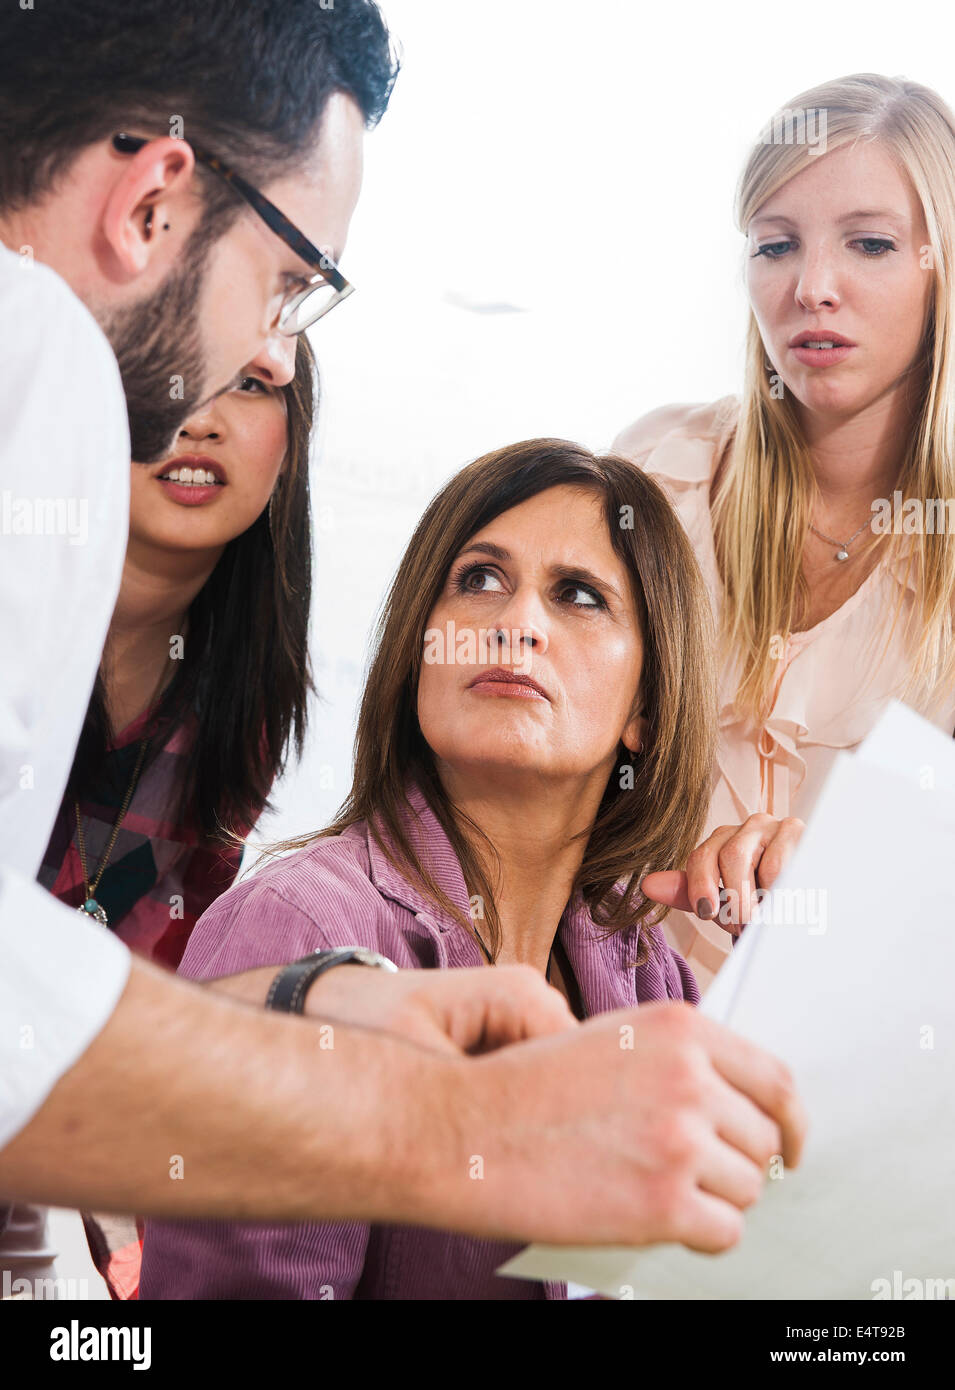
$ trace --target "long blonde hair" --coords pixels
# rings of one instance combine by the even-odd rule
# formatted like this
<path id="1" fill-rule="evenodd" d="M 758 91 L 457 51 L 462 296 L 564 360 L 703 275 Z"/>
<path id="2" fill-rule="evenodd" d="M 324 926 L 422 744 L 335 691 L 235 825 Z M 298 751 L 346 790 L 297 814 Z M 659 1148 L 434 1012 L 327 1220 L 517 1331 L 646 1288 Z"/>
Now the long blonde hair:
<path id="1" fill-rule="evenodd" d="M 765 365 L 766 351 L 753 312 L 748 323 L 745 374 L 738 421 L 713 501 L 715 548 L 724 590 L 723 622 L 728 647 L 742 657 L 737 705 L 758 718 L 767 710 L 778 667 L 778 644 L 804 612 L 809 595 L 801 570 L 802 549 L 812 514 L 815 486 L 808 447 L 789 393 L 775 398 Z M 934 284 L 921 351 L 912 369 L 923 376 L 919 415 L 895 485 L 905 498 L 955 498 L 955 367 L 953 363 L 953 267 L 955 263 L 955 117 L 935 91 L 910 81 L 863 73 L 822 84 L 796 96 L 772 120 L 777 125 L 808 111 L 825 111 L 827 153 L 861 139 L 879 141 L 908 175 L 921 202 L 929 239 L 927 269 L 934 269 Z M 955 588 L 955 537 L 947 534 L 885 535 L 885 563 L 904 562 L 918 592 L 903 633 L 912 655 L 898 693 L 917 703 L 930 703 L 955 676 L 955 643 L 951 640 Z M 743 170 L 736 195 L 736 224 L 744 235 L 760 206 L 815 158 L 810 144 L 769 140 L 755 144 Z M 901 611 L 905 590 L 900 585 L 900 600 L 885 631 L 887 648 Z"/>

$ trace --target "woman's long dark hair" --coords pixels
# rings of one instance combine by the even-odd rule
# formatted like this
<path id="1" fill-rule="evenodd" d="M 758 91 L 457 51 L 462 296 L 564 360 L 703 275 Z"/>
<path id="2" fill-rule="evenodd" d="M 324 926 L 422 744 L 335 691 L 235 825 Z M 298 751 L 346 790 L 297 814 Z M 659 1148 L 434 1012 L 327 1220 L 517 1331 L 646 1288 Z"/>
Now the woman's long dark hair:
<path id="1" fill-rule="evenodd" d="M 277 775 L 284 769 L 290 745 L 300 757 L 306 729 L 308 696 L 313 687 L 308 658 L 308 630 L 311 592 L 311 543 L 308 472 L 310 435 L 318 404 L 318 380 L 312 350 L 303 334 L 298 340 L 294 380 L 284 389 L 288 418 L 287 466 L 277 483 L 270 505 L 244 533 L 229 542 L 207 582 L 190 605 L 183 658 L 144 735 L 151 738 L 147 763 L 159 753 L 176 726 L 194 709 L 199 724 L 195 742 L 186 759 L 176 806 L 168 811 L 178 824 L 190 825 L 202 839 L 227 843 L 245 832 L 269 806 L 268 793 Z M 110 732 L 102 664 L 95 683 L 67 787 L 67 795 L 80 798 L 104 776 Z"/>
<path id="2" fill-rule="evenodd" d="M 422 889 L 425 895 L 473 931 L 416 851 L 405 825 L 408 780 L 416 781 L 457 853 L 469 894 L 482 898 L 490 952 L 495 959 L 501 946 L 501 931 L 489 874 L 463 828 L 464 815 L 451 804 L 417 719 L 417 694 L 428 622 L 457 554 L 490 520 L 551 488 L 567 484 L 593 492 L 602 500 L 609 539 L 629 574 L 645 650 L 640 692 L 634 691 L 634 713 L 641 694 L 648 727 L 643 750 L 632 764 L 623 743 L 618 748 L 618 768 L 610 777 L 575 882 L 597 923 L 609 931 L 639 930 L 638 964 L 648 957 L 649 933 L 668 911 L 640 895 L 639 882 L 650 869 L 680 869 L 698 842 L 708 808 L 717 731 L 712 615 L 705 585 L 688 538 L 663 489 L 622 456 L 595 453 L 562 439 L 541 438 L 520 442 L 479 458 L 457 473 L 430 503 L 405 552 L 381 614 L 359 714 L 352 789 L 332 824 L 323 831 L 264 847 L 265 854 L 302 847 L 364 821 L 386 857 Z M 469 821 L 473 838 L 483 840 L 493 863 L 494 845 Z"/>

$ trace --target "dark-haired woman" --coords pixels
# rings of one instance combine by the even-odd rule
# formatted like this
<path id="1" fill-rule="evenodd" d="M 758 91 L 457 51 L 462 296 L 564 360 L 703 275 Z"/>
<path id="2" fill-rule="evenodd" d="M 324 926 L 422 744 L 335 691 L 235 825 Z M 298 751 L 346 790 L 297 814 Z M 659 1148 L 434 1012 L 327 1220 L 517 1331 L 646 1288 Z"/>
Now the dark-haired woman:
<path id="1" fill-rule="evenodd" d="M 290 748 L 301 753 L 310 683 L 307 654 L 311 554 L 307 458 L 315 403 L 315 363 L 304 335 L 298 341 L 295 378 L 287 387 L 275 387 L 259 376 L 244 376 L 186 421 L 172 455 L 159 465 L 131 464 L 130 532 L 121 589 L 71 775 L 38 878 L 56 897 L 103 920 L 132 950 L 175 969 L 197 919 L 238 874 L 242 838 L 257 820 Z M 136 1297 L 140 1243 L 132 1220 L 85 1216 L 92 1254 L 114 1297 Z M 6 1241 L 28 1242 L 40 1215 L 34 1208 L 14 1208 Z"/>
<path id="2" fill-rule="evenodd" d="M 715 732 L 715 692 L 708 602 L 689 542 L 661 489 L 621 457 L 599 457 L 561 440 L 532 440 L 481 458 L 459 473 L 429 506 L 404 555 L 382 618 L 359 718 L 353 790 L 334 825 L 219 899 L 198 924 L 182 963 L 183 974 L 207 979 L 332 946 L 360 945 L 383 952 L 401 967 L 447 968 L 520 962 L 537 969 L 562 991 L 579 1017 L 655 1001 L 699 999 L 692 973 L 662 940 L 659 908 L 639 894 L 646 871 L 678 869 L 696 844 L 707 807 Z M 566 1287 L 496 1277 L 495 1270 L 515 1247 L 416 1228 L 338 1224 L 268 1227 L 229 1223 L 149 1222 L 143 1247 L 143 1298 L 563 1298 Z M 757 1177 L 748 1152 L 720 1155 L 711 1190 L 725 1196 L 739 1180 Z M 461 1182 L 481 1181 L 484 1158 L 478 1134 L 462 1136 Z M 535 1097 L 528 1095 L 527 1124 L 534 1126 Z"/>

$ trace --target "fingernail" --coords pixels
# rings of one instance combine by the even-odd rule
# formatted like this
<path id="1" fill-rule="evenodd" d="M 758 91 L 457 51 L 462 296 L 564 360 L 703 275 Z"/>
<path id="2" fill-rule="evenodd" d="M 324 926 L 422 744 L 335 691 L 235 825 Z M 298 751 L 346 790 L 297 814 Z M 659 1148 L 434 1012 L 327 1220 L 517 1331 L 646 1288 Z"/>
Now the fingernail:
<path id="1" fill-rule="evenodd" d="M 714 909 L 712 904 L 708 898 L 702 897 L 697 901 L 696 908 L 696 914 L 701 918 L 708 918 L 712 917 Z"/>

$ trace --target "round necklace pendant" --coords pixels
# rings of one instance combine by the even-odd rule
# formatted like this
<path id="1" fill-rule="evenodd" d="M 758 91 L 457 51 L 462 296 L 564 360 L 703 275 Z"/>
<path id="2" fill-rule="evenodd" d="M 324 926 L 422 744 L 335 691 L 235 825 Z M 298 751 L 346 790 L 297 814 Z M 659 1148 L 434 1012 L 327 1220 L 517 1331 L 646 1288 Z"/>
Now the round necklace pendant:
<path id="1" fill-rule="evenodd" d="M 835 559 L 840 562 L 845 562 L 850 558 L 848 550 L 844 548 L 840 548 L 835 554 Z"/>
<path id="2" fill-rule="evenodd" d="M 93 918 L 105 927 L 108 926 L 108 918 L 104 908 L 92 897 L 88 897 L 80 907 L 76 909 L 78 912 Z"/>

